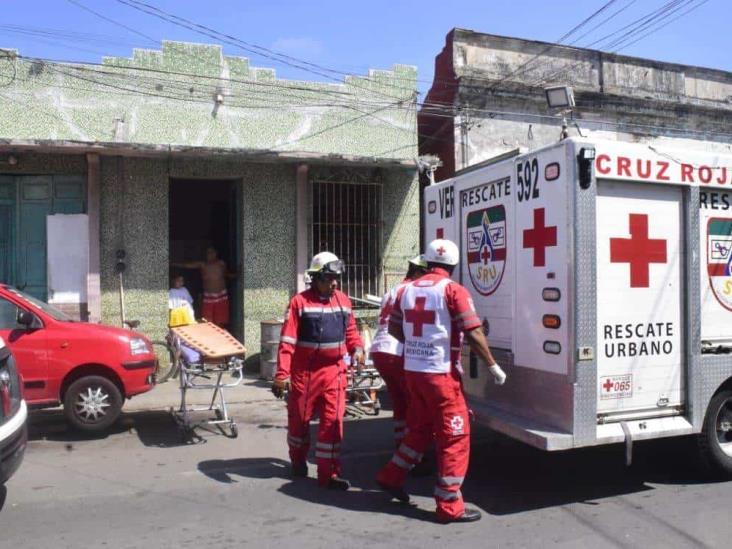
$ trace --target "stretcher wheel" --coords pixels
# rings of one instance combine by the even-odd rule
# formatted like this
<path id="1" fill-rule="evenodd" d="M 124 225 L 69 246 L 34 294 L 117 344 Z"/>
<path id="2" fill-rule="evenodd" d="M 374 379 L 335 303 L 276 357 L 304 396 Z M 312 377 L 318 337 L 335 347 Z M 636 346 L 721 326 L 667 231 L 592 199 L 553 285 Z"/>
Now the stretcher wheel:
<path id="1" fill-rule="evenodd" d="M 215 415 L 218 420 L 222 420 L 223 418 L 223 414 L 221 410 L 217 408 L 215 410 Z"/>
<path id="2" fill-rule="evenodd" d="M 231 438 L 237 438 L 239 433 L 238 432 L 238 428 L 236 424 L 232 424 L 230 428 L 231 434 Z"/>

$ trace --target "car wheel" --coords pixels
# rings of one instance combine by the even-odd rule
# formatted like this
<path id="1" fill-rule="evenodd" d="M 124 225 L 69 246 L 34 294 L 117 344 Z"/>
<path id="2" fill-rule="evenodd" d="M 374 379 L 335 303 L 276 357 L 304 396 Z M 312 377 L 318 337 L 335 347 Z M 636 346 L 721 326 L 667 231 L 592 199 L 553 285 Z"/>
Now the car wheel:
<path id="1" fill-rule="evenodd" d="M 699 443 L 703 465 L 708 470 L 727 477 L 732 476 L 732 390 L 723 390 L 716 394 L 710 401 L 705 417 L 702 431 L 699 437 Z"/>
<path id="2" fill-rule="evenodd" d="M 121 393 L 116 385 L 106 377 L 93 375 L 80 378 L 71 384 L 64 397 L 64 412 L 68 421 L 73 427 L 83 431 L 94 432 L 102 431 L 110 426 L 116 421 L 120 414 L 123 402 Z"/>

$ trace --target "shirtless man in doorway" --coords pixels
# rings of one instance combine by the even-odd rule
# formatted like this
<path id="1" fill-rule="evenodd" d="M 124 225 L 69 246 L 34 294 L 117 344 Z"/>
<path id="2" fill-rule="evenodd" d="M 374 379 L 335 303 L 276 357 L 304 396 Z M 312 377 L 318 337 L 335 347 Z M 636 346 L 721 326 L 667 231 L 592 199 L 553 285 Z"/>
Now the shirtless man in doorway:
<path id="1" fill-rule="evenodd" d="M 206 260 L 197 262 L 176 263 L 172 266 L 191 269 L 200 269 L 204 291 L 201 317 L 223 328 L 227 327 L 230 321 L 229 300 L 226 285 L 227 272 L 225 262 L 218 257 L 218 251 L 212 247 L 206 249 Z"/>

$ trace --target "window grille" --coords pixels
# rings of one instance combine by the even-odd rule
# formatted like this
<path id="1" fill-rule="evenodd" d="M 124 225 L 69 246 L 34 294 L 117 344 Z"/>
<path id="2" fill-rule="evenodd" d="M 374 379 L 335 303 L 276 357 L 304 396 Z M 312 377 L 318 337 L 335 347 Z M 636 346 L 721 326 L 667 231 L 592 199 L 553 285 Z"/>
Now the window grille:
<path id="1" fill-rule="evenodd" d="M 382 186 L 380 182 L 316 180 L 311 181 L 311 211 L 310 252 L 314 254 L 324 251 L 331 251 L 345 262 L 345 270 L 341 282 L 341 289 L 351 297 L 363 299 L 366 293 L 381 296 L 380 282 L 382 238 L 381 234 L 382 218 Z M 354 302 L 355 307 L 359 307 L 359 302 Z"/>

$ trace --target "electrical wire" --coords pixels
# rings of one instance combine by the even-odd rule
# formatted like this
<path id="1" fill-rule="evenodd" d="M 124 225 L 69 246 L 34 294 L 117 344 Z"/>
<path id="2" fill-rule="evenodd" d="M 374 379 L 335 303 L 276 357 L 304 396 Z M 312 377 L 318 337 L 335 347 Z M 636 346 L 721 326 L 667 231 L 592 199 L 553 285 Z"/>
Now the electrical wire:
<path id="1" fill-rule="evenodd" d="M 268 48 L 247 42 L 228 34 L 220 32 L 206 26 L 165 11 L 150 4 L 136 0 L 115 0 L 119 3 L 173 24 L 218 40 L 253 54 L 317 75 L 327 79 L 340 82 L 342 78 L 333 76 L 334 74 L 351 76 L 380 86 L 384 84 L 365 76 L 355 76 L 277 52 Z M 400 99 L 399 97 L 387 94 L 373 89 L 367 88 L 370 92 L 379 94 L 392 99 Z M 411 93 L 414 89 L 400 88 Z M 398 86 L 392 85 L 388 87 L 398 88 Z"/>
<path id="2" fill-rule="evenodd" d="M 624 31 L 623 35 L 597 47 L 604 50 L 615 48 L 611 53 L 615 53 L 658 31 L 680 17 L 661 25 L 659 23 L 690 4 L 698 0 L 673 0 L 666 3 L 659 8 L 654 10 L 611 33 L 582 47 L 590 48 Z M 584 62 L 580 61 L 569 66 L 563 67 L 536 81 L 529 84 L 529 86 L 540 86 L 564 78 Z M 692 11 L 708 0 L 703 0 L 703 2 L 684 13 Z M 648 31 L 637 39 L 637 36 L 647 30 Z"/>

